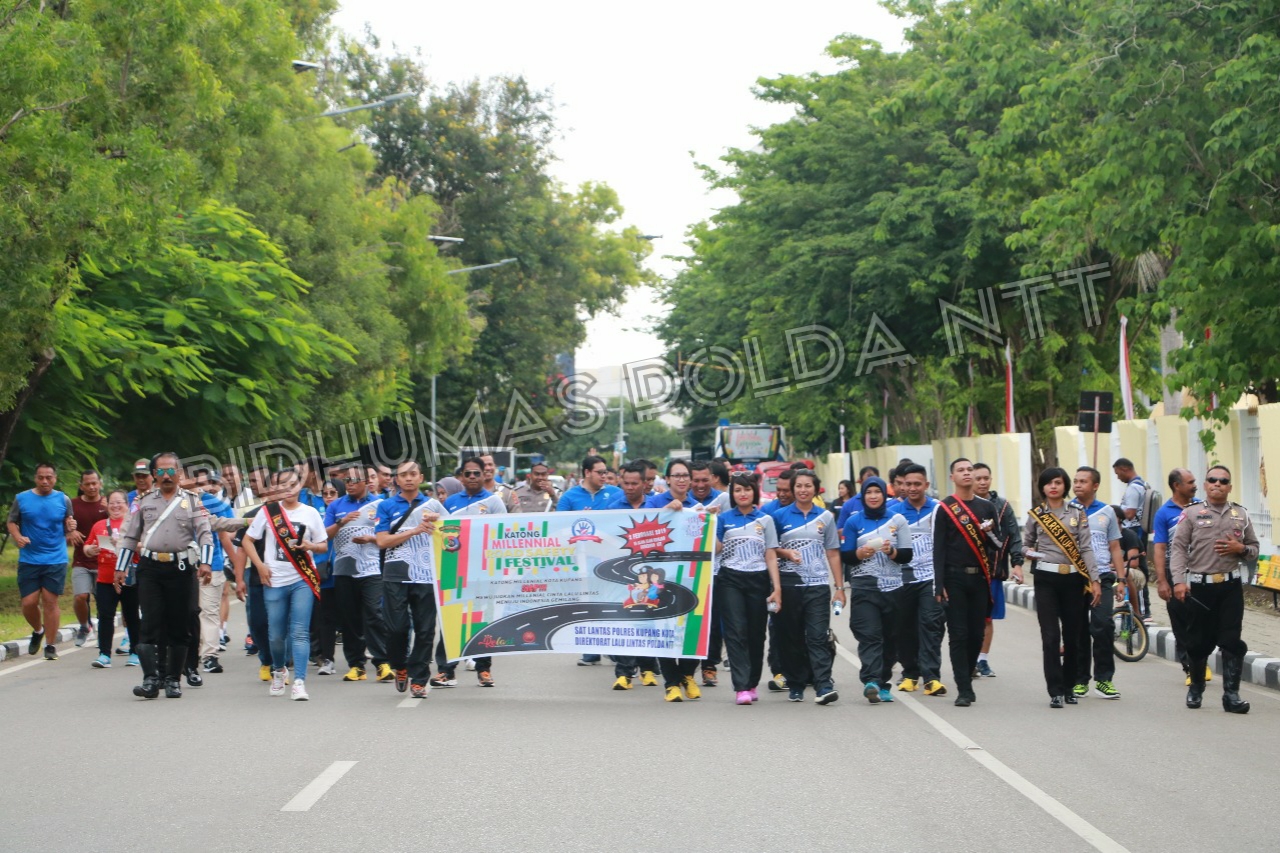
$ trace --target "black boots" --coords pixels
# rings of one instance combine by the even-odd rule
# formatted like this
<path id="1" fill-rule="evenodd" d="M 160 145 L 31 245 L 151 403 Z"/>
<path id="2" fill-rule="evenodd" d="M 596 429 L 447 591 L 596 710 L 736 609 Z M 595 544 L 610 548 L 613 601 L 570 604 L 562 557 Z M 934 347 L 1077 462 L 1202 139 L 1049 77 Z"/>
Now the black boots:
<path id="1" fill-rule="evenodd" d="M 144 677 L 142 685 L 133 687 L 134 695 L 142 698 L 153 699 L 158 696 L 160 684 L 160 677 L 156 646 L 149 644 L 138 644 L 134 648 L 142 668 Z"/>
<path id="2" fill-rule="evenodd" d="M 1186 706 L 1190 709 L 1199 709 L 1202 705 L 1203 694 L 1205 687 L 1205 675 L 1207 664 L 1207 658 L 1190 656 L 1188 661 L 1190 682 L 1186 698 Z"/>
<path id="3" fill-rule="evenodd" d="M 1222 703 L 1225 711 L 1238 714 L 1247 714 L 1250 709 L 1250 703 L 1240 698 L 1239 693 L 1239 688 L 1242 675 L 1243 661 L 1241 657 L 1222 652 L 1224 688 Z"/>
<path id="4" fill-rule="evenodd" d="M 167 662 L 165 682 L 165 692 L 166 698 L 181 698 L 182 694 L 180 683 L 180 678 L 185 665 L 187 651 L 185 647 L 174 648 L 170 647 L 167 653 Z"/>

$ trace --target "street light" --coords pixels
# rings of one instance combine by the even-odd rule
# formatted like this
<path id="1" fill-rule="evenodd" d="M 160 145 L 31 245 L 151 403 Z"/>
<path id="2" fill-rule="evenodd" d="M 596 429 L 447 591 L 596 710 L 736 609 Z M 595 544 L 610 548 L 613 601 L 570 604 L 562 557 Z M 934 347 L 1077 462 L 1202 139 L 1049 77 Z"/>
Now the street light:
<path id="1" fill-rule="evenodd" d="M 506 258 L 494 263 L 449 270 L 445 274 L 452 275 L 461 273 L 494 268 L 518 262 L 518 258 Z"/>
<path id="2" fill-rule="evenodd" d="M 415 97 L 415 94 L 411 92 L 404 92 L 388 96 L 384 99 L 366 104 L 332 110 L 319 114 L 320 117 L 330 117 L 347 114 L 353 112 L 378 108 L 389 105 L 396 102 Z"/>
<path id="3" fill-rule="evenodd" d="M 460 244 L 464 242 L 464 238 L 434 235 L 427 235 L 427 240 L 438 243 L 456 244 Z"/>
<path id="4" fill-rule="evenodd" d="M 295 59 L 291 63 L 292 69 L 297 73 L 320 70 L 323 66 L 319 63 Z"/>

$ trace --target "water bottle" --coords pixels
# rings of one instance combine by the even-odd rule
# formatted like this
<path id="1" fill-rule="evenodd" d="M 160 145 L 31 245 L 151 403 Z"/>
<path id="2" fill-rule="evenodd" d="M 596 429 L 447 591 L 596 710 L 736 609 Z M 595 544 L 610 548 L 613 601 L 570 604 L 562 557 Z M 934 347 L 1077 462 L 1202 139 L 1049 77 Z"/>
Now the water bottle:
<path id="1" fill-rule="evenodd" d="M 779 604 L 775 601 L 769 601 L 767 604 L 767 608 L 768 612 L 772 613 L 776 613 L 779 609 Z"/>
<path id="2" fill-rule="evenodd" d="M 833 604 L 833 616 L 840 616 L 842 612 L 843 606 L 842 602 L 836 600 Z"/>

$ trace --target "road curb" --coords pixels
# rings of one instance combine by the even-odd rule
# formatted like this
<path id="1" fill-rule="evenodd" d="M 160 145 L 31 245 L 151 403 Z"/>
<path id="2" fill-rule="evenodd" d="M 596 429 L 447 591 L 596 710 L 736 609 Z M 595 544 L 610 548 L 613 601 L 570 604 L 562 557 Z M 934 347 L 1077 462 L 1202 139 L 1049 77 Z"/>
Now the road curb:
<path id="1" fill-rule="evenodd" d="M 0 662 L 9 661 L 27 654 L 27 649 L 30 638 L 0 643 Z M 59 629 L 55 646 L 73 640 L 79 625 L 71 627 L 64 627 Z M 117 613 L 113 624 L 117 630 L 121 625 L 121 616 Z M 36 656 L 43 654 L 43 648 L 45 644 L 46 637 L 37 651 Z M 96 621 L 95 630 L 91 636 L 96 636 Z M 88 639 L 85 646 L 89 644 Z"/>
<path id="2" fill-rule="evenodd" d="M 1280 660 L 1250 651 L 1245 657 L 1241 681 L 1274 690 L 1280 690 Z M 1172 630 L 1166 626 L 1147 626 L 1150 648 L 1149 654 L 1154 654 L 1172 662 L 1178 662 Z M 1032 611 L 1036 610 L 1034 589 L 1026 585 L 1019 585 L 1011 581 L 1004 581 L 1006 602 Z M 1219 676 L 1222 672 L 1222 660 L 1220 652 L 1215 649 L 1208 661 L 1211 670 Z"/>

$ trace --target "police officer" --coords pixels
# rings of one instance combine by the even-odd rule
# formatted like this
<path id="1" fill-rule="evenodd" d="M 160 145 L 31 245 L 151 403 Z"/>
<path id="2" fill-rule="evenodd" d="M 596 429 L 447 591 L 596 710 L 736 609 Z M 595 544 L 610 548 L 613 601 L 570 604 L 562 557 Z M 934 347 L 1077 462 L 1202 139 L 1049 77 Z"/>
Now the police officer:
<path id="1" fill-rule="evenodd" d="M 149 699 L 159 695 L 160 675 L 157 646 L 163 642 L 167 649 L 164 678 L 166 698 L 180 698 L 179 680 L 185 664 L 193 611 L 196 607 L 197 581 L 206 582 L 211 576 L 213 541 L 209 518 L 198 495 L 179 488 L 179 462 L 176 454 L 165 452 L 153 457 L 149 464 L 158 487 L 140 497 L 138 511 L 130 517 L 124 529 L 116 571 L 116 583 L 121 583 L 136 551 L 139 557 L 137 582 L 142 619 L 141 641 L 135 649 L 144 671 L 143 685 L 133 688 L 134 695 Z M 193 542 L 198 548 L 198 557 L 191 552 Z"/>
<path id="2" fill-rule="evenodd" d="M 550 512 L 555 510 L 559 495 L 549 479 L 550 472 L 548 466 L 542 463 L 535 463 L 531 467 L 526 479 L 513 490 L 515 502 L 512 512 L 523 513 Z"/>
<path id="3" fill-rule="evenodd" d="M 1223 705 L 1225 712 L 1247 714 L 1251 705 L 1239 697 L 1239 688 L 1247 646 L 1241 637 L 1244 604 L 1242 583 L 1244 571 L 1242 564 L 1255 561 L 1259 552 L 1259 543 L 1247 511 L 1243 507 L 1228 500 L 1231 489 L 1231 473 L 1225 466 L 1215 465 L 1208 470 L 1205 479 L 1206 503 L 1188 506 L 1175 530 L 1170 548 L 1170 570 L 1177 600 L 1184 603 L 1191 680 L 1186 699 L 1187 708 L 1198 709 L 1202 704 L 1207 658 L 1216 645 L 1222 652 L 1224 682 Z"/>

